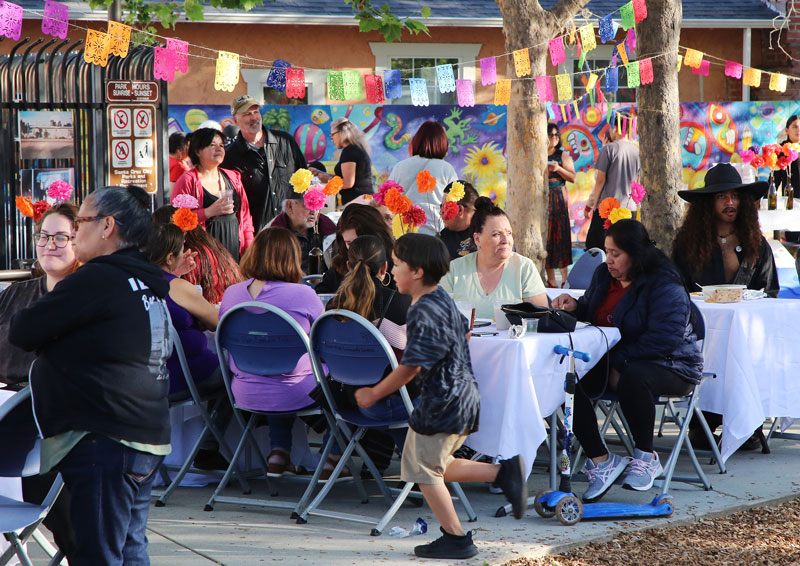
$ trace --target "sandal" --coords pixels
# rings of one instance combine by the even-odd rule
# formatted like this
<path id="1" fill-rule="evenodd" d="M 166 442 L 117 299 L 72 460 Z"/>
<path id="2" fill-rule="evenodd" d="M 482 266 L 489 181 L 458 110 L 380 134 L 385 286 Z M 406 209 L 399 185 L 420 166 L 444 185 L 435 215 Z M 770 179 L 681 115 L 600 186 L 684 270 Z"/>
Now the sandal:
<path id="1" fill-rule="evenodd" d="M 319 480 L 320 483 L 328 483 L 334 469 L 340 460 L 328 457 L 323 467 Z M 352 479 L 352 473 L 346 465 L 334 482 L 346 481 Z"/>
<path id="2" fill-rule="evenodd" d="M 294 474 L 294 468 L 291 464 L 290 455 L 287 451 L 277 448 L 270 451 L 267 459 L 268 469 L 268 477 L 272 477 L 276 478 L 288 474 Z"/>

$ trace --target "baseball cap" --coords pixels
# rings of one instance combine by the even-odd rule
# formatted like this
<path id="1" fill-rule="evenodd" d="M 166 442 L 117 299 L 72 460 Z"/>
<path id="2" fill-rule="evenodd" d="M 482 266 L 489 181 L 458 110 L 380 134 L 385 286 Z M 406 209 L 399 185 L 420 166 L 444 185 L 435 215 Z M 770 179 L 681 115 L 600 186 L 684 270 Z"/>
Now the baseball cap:
<path id="1" fill-rule="evenodd" d="M 232 102 L 231 106 L 232 116 L 234 116 L 238 113 L 246 110 L 253 106 L 258 106 L 260 109 L 261 104 L 257 101 L 250 95 L 243 95 L 238 97 Z"/>

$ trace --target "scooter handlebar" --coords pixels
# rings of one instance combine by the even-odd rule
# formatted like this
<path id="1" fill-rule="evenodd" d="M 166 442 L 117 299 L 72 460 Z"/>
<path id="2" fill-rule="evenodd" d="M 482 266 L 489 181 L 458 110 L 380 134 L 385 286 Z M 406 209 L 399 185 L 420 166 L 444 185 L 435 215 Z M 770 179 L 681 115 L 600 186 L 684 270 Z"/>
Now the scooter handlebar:
<path id="1" fill-rule="evenodd" d="M 576 358 L 585 362 L 591 362 L 591 354 L 571 349 L 561 345 L 556 345 L 554 348 L 554 353 L 561 355 L 567 356 L 571 355 Z"/>

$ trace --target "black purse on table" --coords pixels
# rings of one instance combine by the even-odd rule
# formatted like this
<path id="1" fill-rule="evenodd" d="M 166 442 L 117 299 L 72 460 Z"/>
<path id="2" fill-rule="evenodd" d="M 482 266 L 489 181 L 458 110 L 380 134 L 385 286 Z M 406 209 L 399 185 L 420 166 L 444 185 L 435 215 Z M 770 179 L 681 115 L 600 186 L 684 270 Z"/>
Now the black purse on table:
<path id="1" fill-rule="evenodd" d="M 502 305 L 501 309 L 505 314 L 507 318 L 512 325 L 523 325 L 523 319 L 538 319 L 538 323 L 537 332 L 552 333 L 565 333 L 574 331 L 576 327 L 577 319 L 574 315 L 565 310 L 540 307 L 531 303 L 521 302 L 522 303 Z"/>

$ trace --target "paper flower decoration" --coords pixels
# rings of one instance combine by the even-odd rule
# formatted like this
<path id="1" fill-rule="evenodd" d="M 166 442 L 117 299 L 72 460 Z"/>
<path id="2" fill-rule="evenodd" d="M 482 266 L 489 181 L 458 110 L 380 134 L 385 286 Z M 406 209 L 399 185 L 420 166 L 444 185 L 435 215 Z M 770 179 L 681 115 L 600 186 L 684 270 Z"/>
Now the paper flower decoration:
<path id="1" fill-rule="evenodd" d="M 33 206 L 30 200 L 26 197 L 20 197 L 15 197 L 15 204 L 20 213 L 25 216 L 33 218 L 34 213 Z"/>
<path id="2" fill-rule="evenodd" d="M 179 227 L 184 232 L 190 231 L 196 228 L 199 224 L 198 215 L 189 208 L 179 208 L 172 216 L 172 223 Z"/>
<path id="3" fill-rule="evenodd" d="M 458 206 L 457 202 L 453 201 L 446 201 L 442 207 L 440 212 L 441 218 L 445 221 L 449 221 L 455 218 L 458 213 Z"/>
<path id="4" fill-rule="evenodd" d="M 764 167 L 765 166 L 765 162 L 763 157 L 759 155 L 757 155 L 751 160 L 750 165 L 756 168 Z"/>
<path id="5" fill-rule="evenodd" d="M 289 181 L 291 185 L 296 193 L 304 193 L 309 187 L 313 178 L 313 174 L 307 169 L 301 168 L 293 173 Z"/>
<path id="6" fill-rule="evenodd" d="M 436 178 L 432 176 L 428 170 L 422 170 L 417 174 L 416 178 L 417 188 L 420 193 L 424 193 L 433 192 L 436 187 Z"/>
<path id="7" fill-rule="evenodd" d="M 57 180 L 50 184 L 47 190 L 47 196 L 58 202 L 67 201 L 71 196 L 74 189 L 69 183 L 61 180 Z"/>
<path id="8" fill-rule="evenodd" d="M 610 214 L 613 209 L 620 207 L 620 203 L 616 198 L 608 197 L 601 202 L 598 208 L 598 211 L 601 217 L 605 219 L 609 217 Z"/>
<path id="9" fill-rule="evenodd" d="M 395 188 L 390 188 L 387 192 L 384 198 L 384 203 L 392 214 L 402 214 L 408 211 L 412 206 L 411 200 L 406 196 L 401 193 Z"/>
<path id="10" fill-rule="evenodd" d="M 630 210 L 624 207 L 617 207 L 612 210 L 609 215 L 608 220 L 613 224 L 620 220 L 624 219 L 628 219 L 632 218 L 632 214 Z"/>
<path id="11" fill-rule="evenodd" d="M 334 176 L 329 180 L 323 188 L 322 191 L 325 195 L 332 196 L 338 194 L 342 188 L 343 184 L 343 180 L 338 176 Z"/>
<path id="12" fill-rule="evenodd" d="M 171 202 L 172 206 L 178 208 L 195 209 L 199 208 L 198 200 L 194 197 L 185 193 L 180 194 L 172 198 Z"/>
<path id="13" fill-rule="evenodd" d="M 645 188 L 635 180 L 631 182 L 631 198 L 637 205 L 641 203 L 646 193 Z"/>
<path id="14" fill-rule="evenodd" d="M 457 202 L 464 198 L 465 194 L 464 186 L 460 181 L 455 181 L 451 186 L 450 190 L 446 196 L 445 200 L 448 202 Z"/>
<path id="15" fill-rule="evenodd" d="M 41 220 L 43 213 L 53 207 L 46 201 L 40 200 L 32 204 L 33 212 L 33 218 L 34 222 L 38 222 Z"/>
<path id="16" fill-rule="evenodd" d="M 424 210 L 419 206 L 415 205 L 401 215 L 404 224 L 417 227 L 421 227 L 427 223 L 427 216 Z"/>
<path id="17" fill-rule="evenodd" d="M 776 153 L 767 153 L 764 158 L 765 165 L 771 169 L 777 168 L 777 161 L 778 161 Z"/>
<path id="18" fill-rule="evenodd" d="M 316 188 L 306 192 L 303 196 L 304 204 L 309 210 L 316 211 L 320 210 L 324 206 L 327 199 L 326 195 L 324 194 L 322 190 Z"/>
<path id="19" fill-rule="evenodd" d="M 385 205 L 385 198 L 388 191 L 393 188 L 397 190 L 399 193 L 403 193 L 404 191 L 403 187 L 397 183 L 391 180 L 387 180 L 379 187 L 378 191 L 373 196 L 376 203 L 380 205 Z"/>
<path id="20" fill-rule="evenodd" d="M 789 143 L 782 146 L 777 144 L 767 144 L 760 148 L 755 145 L 748 150 L 739 151 L 739 155 L 744 163 L 748 163 L 755 168 L 767 167 L 774 171 L 780 169 L 784 169 L 797 159 L 800 154 L 800 144 Z"/>
<path id="21" fill-rule="evenodd" d="M 743 163 L 749 164 L 754 159 L 755 155 L 753 151 L 749 150 L 743 150 L 739 152 L 739 156 L 741 157 Z"/>
<path id="22" fill-rule="evenodd" d="M 777 160 L 777 165 L 779 169 L 784 169 L 789 166 L 791 162 L 788 157 L 782 155 L 782 156 L 778 157 Z"/>

